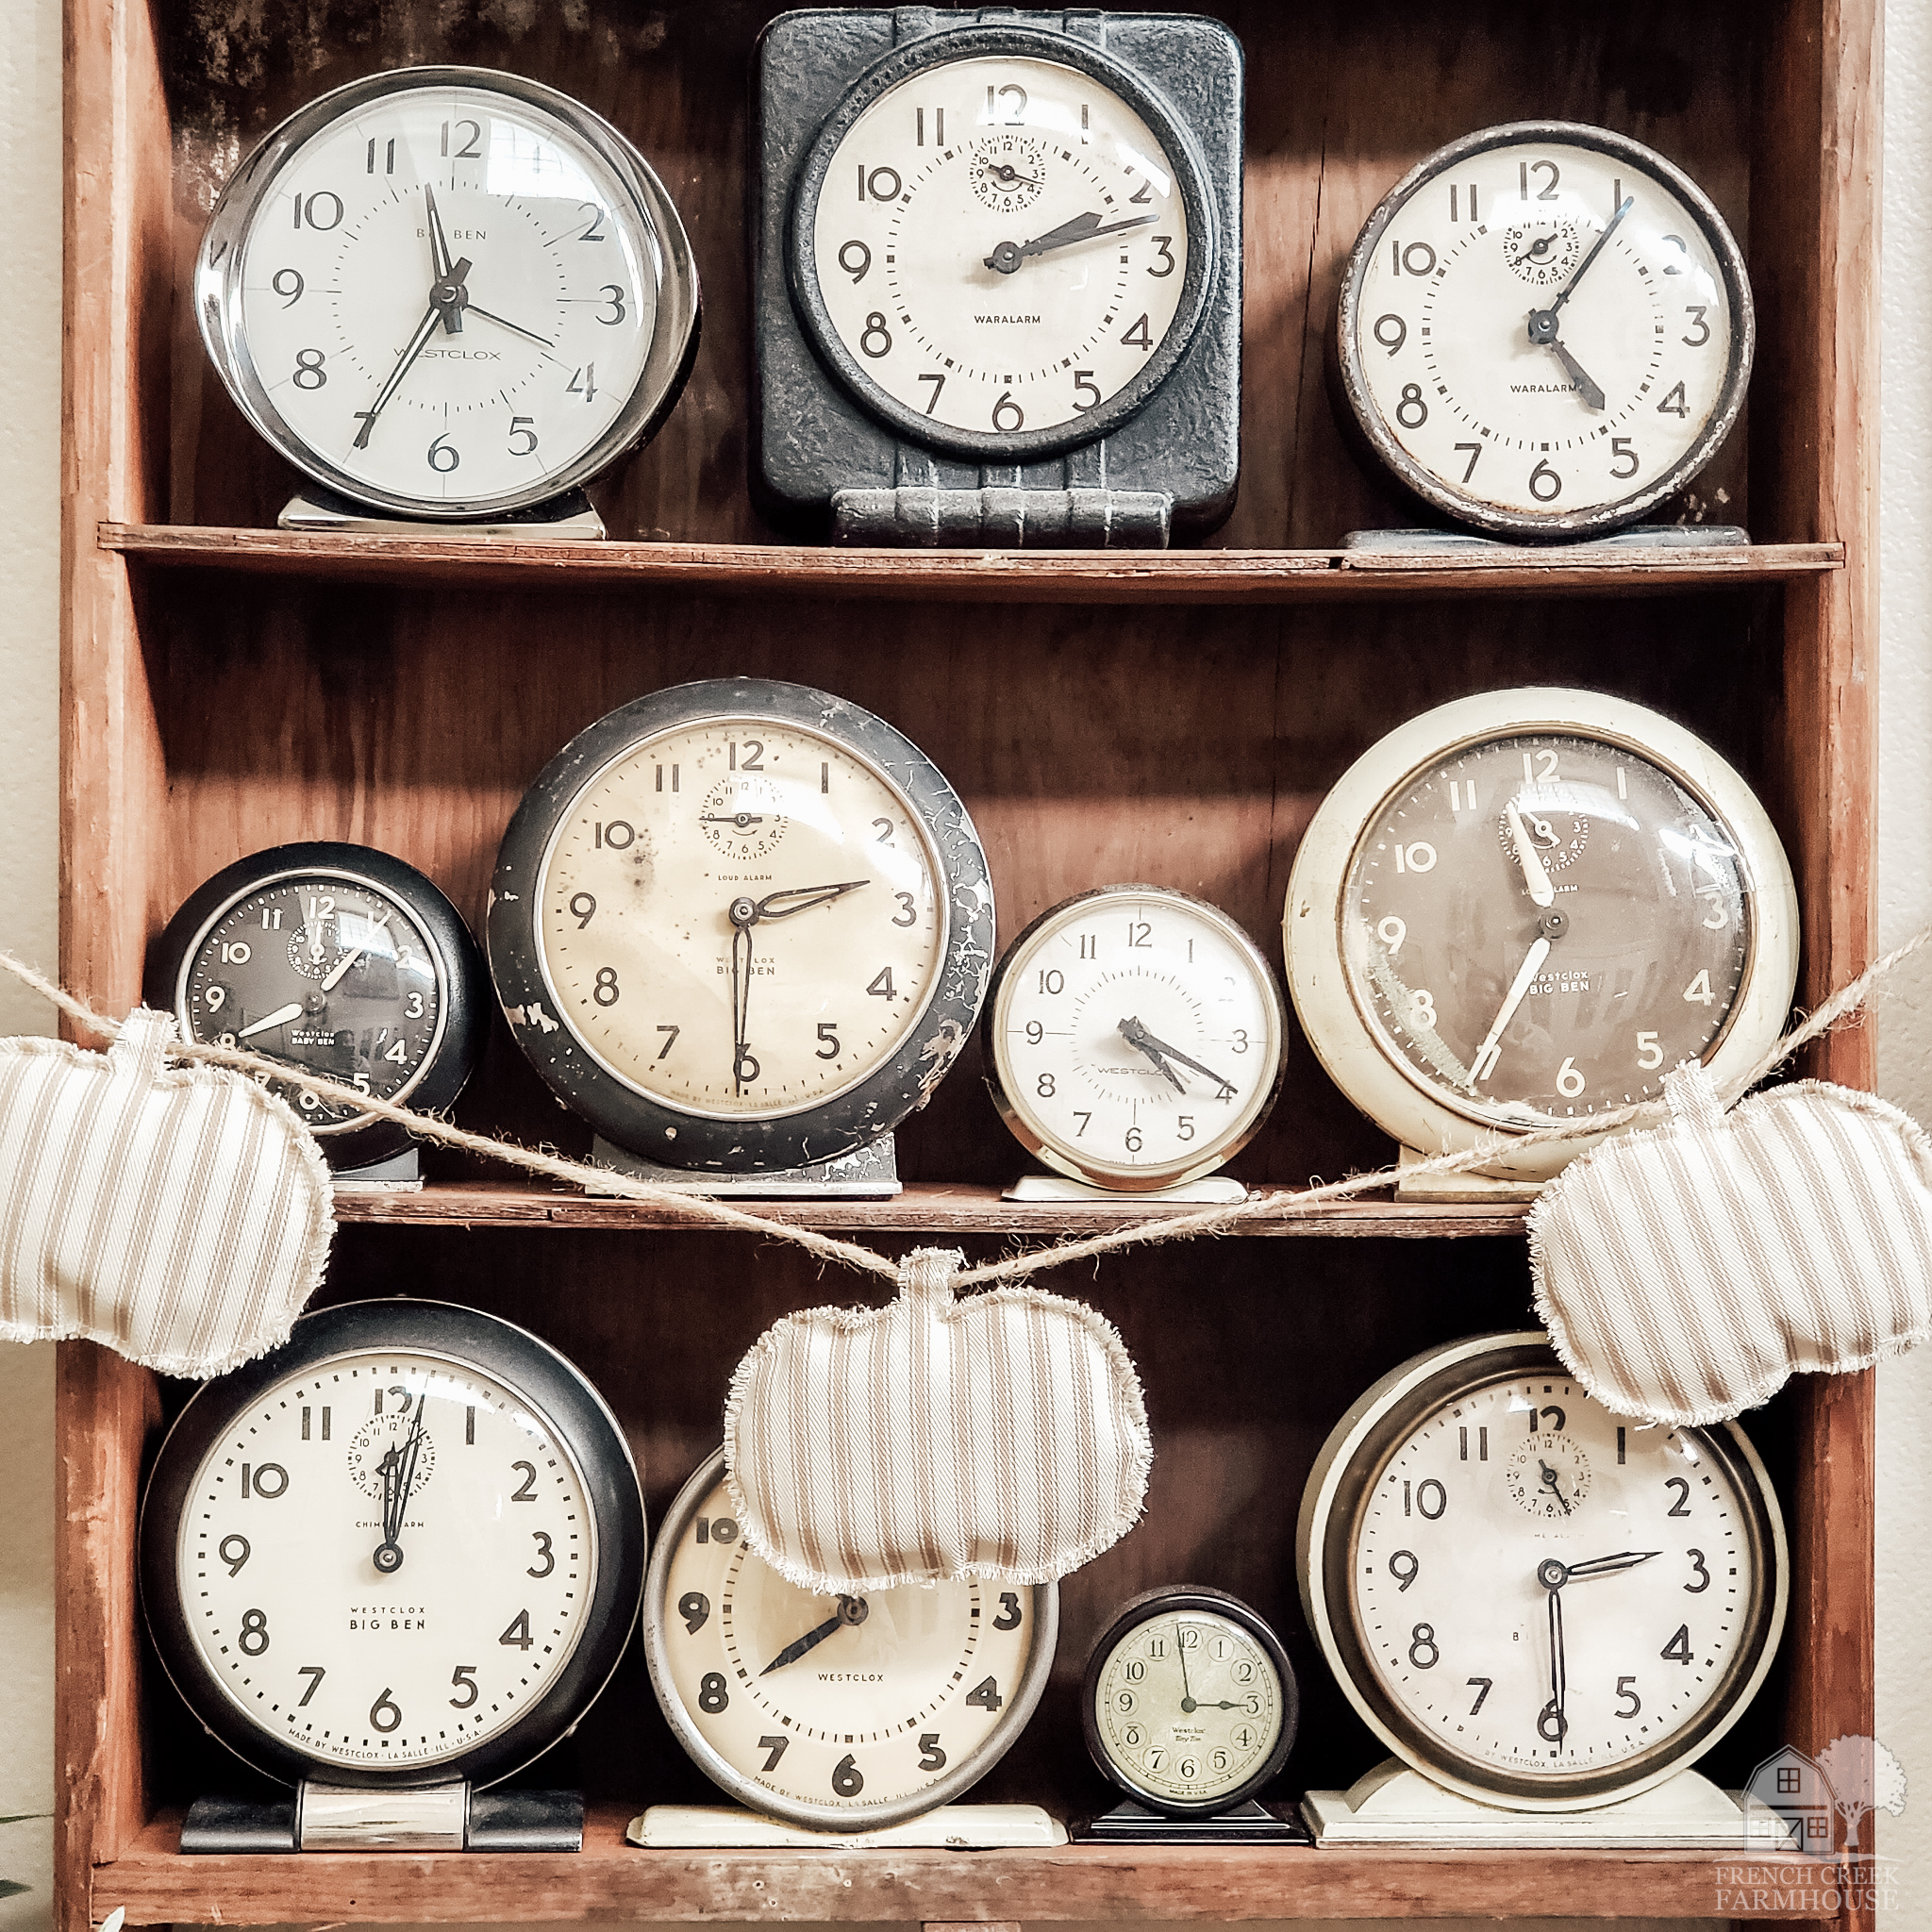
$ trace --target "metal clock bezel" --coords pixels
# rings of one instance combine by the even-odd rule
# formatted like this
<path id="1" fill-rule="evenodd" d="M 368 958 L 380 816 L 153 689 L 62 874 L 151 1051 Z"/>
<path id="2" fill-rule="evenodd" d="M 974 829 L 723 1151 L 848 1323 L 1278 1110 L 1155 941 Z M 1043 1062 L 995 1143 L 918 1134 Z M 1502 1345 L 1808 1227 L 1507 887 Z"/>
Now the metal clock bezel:
<path id="1" fill-rule="evenodd" d="M 344 498 L 371 508 L 441 523 L 475 521 L 541 504 L 586 483 L 647 440 L 675 404 L 694 361 L 699 334 L 700 289 L 690 239 L 666 188 L 635 147 L 603 117 L 558 91 L 517 74 L 451 64 L 392 69 L 346 83 L 310 101 L 270 131 L 234 172 L 216 201 L 194 262 L 193 308 L 206 351 L 235 404 L 264 441 L 305 475 Z M 241 280 L 250 236 L 286 161 L 326 126 L 388 96 L 452 87 L 496 93 L 553 116 L 606 166 L 632 203 L 625 218 L 638 225 L 641 258 L 656 276 L 656 307 L 652 336 L 634 391 L 603 436 L 570 461 L 519 489 L 455 501 L 384 490 L 343 471 L 316 450 L 276 409 L 254 364 L 241 310 Z"/>
<path id="2" fill-rule="evenodd" d="M 1222 1168 L 1250 1143 L 1265 1124 L 1284 1087 L 1288 1061 L 1289 1016 L 1281 984 L 1265 956 L 1241 924 L 1219 907 L 1177 889 L 1139 883 L 1120 883 L 1074 895 L 1041 911 L 1010 943 L 993 972 L 981 1019 L 981 1041 L 986 1081 L 1001 1119 L 1024 1149 L 1063 1175 L 1113 1192 L 1142 1192 L 1185 1184 Z M 1254 979 L 1265 990 L 1274 1018 L 1276 1045 L 1274 1069 L 1264 1097 L 1241 1133 L 1180 1165 L 1119 1172 L 1111 1164 L 1083 1159 L 1079 1148 L 1057 1141 L 1032 1120 L 1023 1102 L 1014 1097 L 1002 1015 L 1002 995 L 1015 971 L 1026 964 L 1029 944 L 1043 928 L 1088 902 L 1114 897 L 1172 899 L 1218 928 L 1248 963 Z"/>
<path id="3" fill-rule="evenodd" d="M 993 899 L 985 854 L 965 806 L 934 764 L 902 732 L 857 705 L 807 686 L 741 677 L 689 683 L 640 697 L 586 728 L 551 760 L 522 800 L 505 834 L 496 866 L 487 926 L 488 955 L 498 998 L 526 1058 L 558 1098 L 614 1144 L 667 1165 L 724 1173 L 762 1173 L 841 1158 L 868 1144 L 924 1104 L 978 1020 L 993 958 Z M 541 892 L 555 844 L 578 798 L 613 764 L 664 731 L 741 721 L 774 724 L 830 740 L 875 775 L 921 826 L 933 868 L 941 923 L 941 958 L 920 1011 L 906 1024 L 897 1046 L 871 1071 L 827 1098 L 795 1109 L 755 1115 L 689 1111 L 641 1091 L 609 1070 L 582 1041 L 549 979 L 541 932 Z M 534 1007 L 555 1024 L 517 1021 Z"/>
<path id="4" fill-rule="evenodd" d="M 694 1763 L 727 1795 L 757 1810 L 807 1828 L 841 1832 L 872 1831 L 922 1815 L 958 1797 L 992 1769 L 1022 1734 L 1045 1690 L 1055 1659 L 1058 1630 L 1058 1586 L 1052 1582 L 1029 1586 L 1034 1638 L 1024 1674 L 1009 1694 L 994 1726 L 976 1749 L 919 1792 L 855 1811 L 851 1807 L 826 1807 L 777 1793 L 737 1769 L 711 1744 L 686 1709 L 674 1681 L 667 1646 L 670 1626 L 680 1621 L 665 1603 L 671 1571 L 686 1528 L 700 1505 L 725 1477 L 725 1457 L 722 1446 L 693 1470 L 659 1523 L 644 1587 L 641 1631 L 652 1685 L 670 1729 Z"/>
<path id="5" fill-rule="evenodd" d="M 1720 1082 L 1749 1070 L 1779 1036 L 1797 980 L 1800 910 L 1789 858 L 1762 805 L 1737 771 L 1686 727 L 1644 707 L 1602 693 L 1555 687 L 1530 687 L 1476 694 L 1435 708 L 1391 731 L 1356 759 L 1317 808 L 1294 857 L 1284 905 L 1283 934 L 1289 985 L 1302 1031 L 1333 1081 L 1366 1114 L 1399 1142 L 1424 1154 L 1464 1152 L 1511 1129 L 1458 1106 L 1390 1048 L 1358 1004 L 1345 958 L 1346 891 L 1356 853 L 1386 802 L 1426 768 L 1474 743 L 1528 733 L 1561 733 L 1621 745 L 1654 764 L 1700 802 L 1734 837 L 1752 924 L 1745 972 L 1725 1024 L 1703 1061 Z M 1517 1182 L 1545 1181 L 1603 1137 L 1581 1135 L 1503 1155 L 1480 1172 Z"/>
<path id="6" fill-rule="evenodd" d="M 1402 1760 L 1437 1784 L 1490 1805 L 1549 1812 L 1580 1810 L 1637 1795 L 1662 1783 L 1722 1740 L 1749 1707 L 1774 1663 L 1789 1607 L 1790 1557 L 1780 1506 L 1761 1459 L 1739 1424 L 1674 1431 L 1696 1439 L 1725 1470 L 1745 1518 L 1755 1574 L 1747 1618 L 1754 1628 L 1721 1684 L 1694 1720 L 1612 1770 L 1528 1779 L 1454 1756 L 1441 1731 L 1420 1724 L 1382 1690 L 1358 1631 L 1352 1591 L 1356 1513 L 1391 1457 L 1422 1418 L 1462 1392 L 1528 1373 L 1576 1381 L 1540 1329 L 1474 1336 L 1421 1353 L 1372 1384 L 1338 1423 L 1316 1458 L 1304 1491 L 1297 1523 L 1297 1566 L 1307 1620 L 1348 1700 L 1364 1722 Z"/>
<path id="7" fill-rule="evenodd" d="M 641 1485 L 622 1426 L 589 1379 L 554 1346 L 504 1319 L 450 1304 L 400 1298 L 345 1304 L 298 1318 L 288 1342 L 237 1370 L 201 1385 L 167 1432 L 143 1494 L 138 1533 L 141 1591 L 144 1618 L 169 1681 L 203 1725 L 243 1762 L 284 1784 L 308 1776 L 335 1785 L 399 1790 L 463 1778 L 479 1787 L 502 1780 L 536 1757 L 572 1729 L 604 1689 L 627 1646 L 643 1589 L 647 1528 Z M 176 1547 L 195 1473 L 241 1415 L 275 1384 L 341 1356 L 389 1347 L 474 1369 L 508 1388 L 546 1421 L 576 1463 L 594 1519 L 598 1571 L 573 1650 L 549 1688 L 518 1719 L 470 1749 L 386 1774 L 308 1755 L 252 1724 L 201 1660 L 182 1604 Z"/>
<path id="8" fill-rule="evenodd" d="M 391 855 L 350 842 L 294 841 L 237 859 L 204 882 L 177 909 L 158 941 L 149 978 L 151 1003 L 175 1013 L 183 1039 L 196 1039 L 189 1009 L 188 978 L 212 930 L 238 903 L 283 881 L 312 878 L 336 880 L 391 899 L 407 911 L 426 941 L 438 984 L 439 1014 L 437 1030 L 418 1070 L 390 1098 L 423 1110 L 440 1110 L 455 1101 L 481 1056 L 490 1024 L 489 976 L 481 950 L 455 907 L 427 875 Z M 344 1121 L 309 1126 L 333 1169 L 360 1167 L 397 1155 L 412 1143 L 407 1127 L 365 1113 Z M 291 1062 L 287 1085 L 300 1087 L 304 1070 Z"/>
<path id="9" fill-rule="evenodd" d="M 1522 121 L 1480 129 L 1441 147 L 1411 169 L 1385 196 L 1360 232 L 1343 265 L 1330 341 L 1341 389 L 1355 425 L 1375 457 L 1411 494 L 1447 517 L 1506 540 L 1571 539 L 1605 533 L 1636 520 L 1690 483 L 1727 439 L 1742 409 L 1755 351 L 1755 308 L 1743 254 L 1713 201 L 1686 173 L 1657 151 L 1626 136 L 1591 125 L 1552 121 Z M 1358 338 L 1361 282 L 1385 232 L 1414 194 L 1472 157 L 1507 146 L 1557 142 L 1609 155 L 1658 181 L 1677 196 L 1702 230 L 1719 267 L 1731 308 L 1732 334 L 1724 379 L 1705 427 L 1677 464 L 1626 497 L 1549 514 L 1506 508 L 1474 497 L 1410 455 L 1385 423 L 1370 390 Z"/>
<path id="10" fill-rule="evenodd" d="M 1199 328 L 1218 267 L 1218 221 L 1207 166 L 1191 133 L 1150 83 L 1107 53 L 1074 37 L 1014 22 L 945 28 L 891 50 L 856 79 L 813 137 L 792 185 L 787 211 L 785 256 L 791 298 L 809 344 L 853 399 L 873 417 L 914 445 L 977 461 L 1011 462 L 1047 456 L 1106 437 L 1141 410 L 1173 375 Z M 959 429 L 937 423 L 892 397 L 872 379 L 837 334 L 816 272 L 814 226 L 819 196 L 838 147 L 860 117 L 892 88 L 931 67 L 1002 56 L 1033 58 L 1082 73 L 1126 102 L 1155 133 L 1174 166 L 1189 225 L 1189 256 L 1174 316 L 1158 346 L 1130 384 L 1071 423 L 1009 435 Z"/>
<path id="11" fill-rule="evenodd" d="M 1208 1585 L 1158 1586 L 1122 1605 L 1091 1649 L 1081 1686 L 1081 1718 L 1086 1745 L 1096 1768 L 1135 1803 L 1170 1818 L 1199 1819 L 1219 1815 L 1252 1799 L 1280 1773 L 1296 1740 L 1300 1711 L 1299 1683 L 1278 1636 L 1263 1617 L 1242 1600 Z M 1094 1710 L 1103 1677 L 1112 1655 L 1131 1632 L 1158 1616 L 1191 1612 L 1216 1616 L 1241 1625 L 1266 1654 L 1276 1672 L 1281 1690 L 1279 1734 L 1260 1768 L 1225 1794 L 1208 1800 L 1185 1801 L 1152 1791 L 1131 1779 L 1108 1752 Z"/>

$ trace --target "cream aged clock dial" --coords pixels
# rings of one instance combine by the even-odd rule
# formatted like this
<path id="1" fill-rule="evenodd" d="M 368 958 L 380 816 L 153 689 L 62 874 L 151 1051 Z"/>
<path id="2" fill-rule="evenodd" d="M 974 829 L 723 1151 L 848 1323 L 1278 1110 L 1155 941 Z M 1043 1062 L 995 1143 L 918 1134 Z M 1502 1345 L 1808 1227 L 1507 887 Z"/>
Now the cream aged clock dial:
<path id="1" fill-rule="evenodd" d="M 277 1776 L 349 1784 L 487 1783 L 528 1761 L 577 1721 L 617 1663 L 635 1618 L 645 1557 L 642 1503 L 622 1431 L 589 1384 L 557 1352 L 519 1328 L 477 1312 L 427 1302 L 368 1302 L 305 1316 L 282 1348 L 197 1391 L 166 1439 L 142 1508 L 142 1581 L 146 1615 L 170 1677 L 208 1727 L 247 1761 Z"/>
<path id="2" fill-rule="evenodd" d="M 1331 1433 L 1305 1490 L 1297 1540 L 1307 1620 L 1357 1711 L 1402 1759 L 1443 1786 L 1494 1805 L 1557 1811 L 1609 1803 L 1657 1785 L 1708 1749 L 1738 1719 L 1768 1672 L 1782 1629 L 1789 1590 L 1785 1531 L 1771 1482 L 1742 1430 L 1652 1428 L 1611 1415 L 1566 1373 L 1539 1331 L 1474 1338 L 1416 1357 L 1370 1388 Z"/>
<path id="3" fill-rule="evenodd" d="M 826 694 L 757 679 L 685 686 L 637 701 L 581 734 L 538 780 L 505 835 L 489 928 L 492 972 L 521 1044 L 551 1084 L 618 1145 L 670 1164 L 751 1171 L 833 1158 L 887 1131 L 925 1098 L 974 1022 L 991 964 L 991 902 L 983 856 L 964 808 L 927 759 L 883 721 Z"/>
<path id="4" fill-rule="evenodd" d="M 1690 732 L 1645 708 L 1590 692 L 1534 688 L 1463 698 L 1414 719 L 1364 753 L 1322 804 L 1294 858 L 1283 923 L 1291 987 L 1308 1041 L 1343 1091 L 1405 1145 L 1427 1153 L 1460 1150 L 1492 1130 L 1524 1132 L 1657 1097 L 1665 1075 L 1684 1059 L 1703 1059 L 1720 1078 L 1753 1065 L 1782 1026 L 1796 978 L 1797 907 L 1789 863 L 1767 815 L 1738 774 Z M 1544 1179 L 1588 1142 L 1565 1141 L 1526 1148 L 1493 1170 L 1522 1179 Z"/>
<path id="5" fill-rule="evenodd" d="M 1376 456 L 1414 492 L 1441 511 L 1501 536 L 1586 536 L 1632 520 L 1690 482 L 1725 439 L 1741 407 L 1754 350 L 1754 314 L 1741 253 L 1709 197 L 1661 155 L 1609 130 L 1570 124 L 1519 123 L 1469 135 L 1430 156 L 1391 191 L 1363 230 L 1343 271 L 1335 342 L 1344 401 Z"/>
<path id="6" fill-rule="evenodd" d="M 380 74 L 321 96 L 274 131 L 237 171 L 212 213 L 196 266 L 196 312 L 209 355 L 244 415 L 286 458 L 335 492 L 374 508 L 441 520 L 486 516 L 544 500 L 588 479 L 646 437 L 676 398 L 695 350 L 699 293 L 689 244 L 673 203 L 647 164 L 611 125 L 564 94 L 516 75 L 460 68 L 413 68 Z"/>
<path id="7" fill-rule="evenodd" d="M 777 1817 L 822 1829 L 860 1830 L 912 1816 L 956 1798 L 992 1767 L 1025 1727 L 1051 1669 L 1058 1623 L 1055 1584 L 1008 1590 L 973 1582 L 909 1585 L 858 1596 L 817 1596 L 780 1578 L 742 1541 L 724 1479 L 722 1450 L 697 1471 L 675 1501 L 658 1535 L 647 1580 L 644 1638 L 653 1684 L 672 1727 L 695 1762 L 731 1796 Z"/>

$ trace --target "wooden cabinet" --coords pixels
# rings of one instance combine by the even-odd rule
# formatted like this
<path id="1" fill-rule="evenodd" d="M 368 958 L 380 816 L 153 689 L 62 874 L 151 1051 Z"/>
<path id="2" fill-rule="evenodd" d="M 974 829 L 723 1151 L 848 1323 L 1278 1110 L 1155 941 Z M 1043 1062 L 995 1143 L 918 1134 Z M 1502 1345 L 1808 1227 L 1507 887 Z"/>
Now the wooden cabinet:
<path id="1" fill-rule="evenodd" d="M 1218 8 L 1248 47 L 1245 464 L 1240 506 L 1209 549 L 1168 556 L 829 552 L 780 544 L 746 498 L 748 324 L 742 189 L 750 47 L 768 9 L 735 0 L 640 8 L 331 0 L 68 0 L 63 963 L 68 983 L 112 1013 L 139 998 L 145 950 L 186 892 L 236 856 L 294 837 L 361 840 L 423 866 L 477 924 L 496 842 L 521 791 L 574 731 L 641 691 L 722 672 L 809 679 L 881 712 L 929 752 L 967 799 L 989 850 L 1005 936 L 1060 896 L 1115 878 L 1172 883 L 1227 907 L 1275 956 L 1288 863 L 1315 803 L 1358 751 L 1404 717 L 1469 691 L 1530 682 L 1593 684 L 1667 709 L 1709 739 L 1760 788 L 1793 858 L 1805 916 L 1804 1004 L 1865 965 L 1873 934 L 1877 0 L 1330 0 Z M 567 89 L 618 123 L 660 171 L 692 229 L 707 301 L 697 374 L 661 436 L 599 494 L 616 541 L 594 547 L 279 535 L 272 525 L 292 480 L 244 426 L 206 367 L 185 291 L 199 227 L 225 172 L 267 127 L 313 92 L 382 66 L 442 58 L 516 68 Z M 543 1775 L 588 1789 L 592 1824 L 581 1857 L 180 1858 L 179 1810 L 198 1790 L 246 1784 L 189 1721 L 145 1648 L 132 1555 L 141 1473 L 182 1391 L 80 1342 L 59 1367 L 59 1862 L 64 1932 L 125 1905 L 136 1924 L 662 1918 L 979 1920 L 1724 1913 L 1718 1855 L 1392 1854 L 1209 1850 L 644 1855 L 623 1846 L 623 1823 L 647 1800 L 707 1795 L 662 1725 L 635 1657 Z M 1760 349 L 1746 420 L 1684 511 L 1751 527 L 1749 551 L 1496 554 L 1457 563 L 1342 554 L 1341 532 L 1405 517 L 1341 445 L 1322 377 L 1322 337 L 1341 259 L 1366 213 L 1413 159 L 1469 127 L 1528 116 L 1602 120 L 1660 146 L 1707 187 L 1745 244 L 1759 301 Z M 1305 1725 L 1284 1786 L 1345 1784 L 1381 1754 L 1330 1683 L 1298 1612 L 1291 1533 L 1303 1475 L 1335 1416 L 1381 1370 L 1440 1339 L 1526 1319 L 1527 1269 L 1518 1213 L 1368 1202 L 1233 1240 L 1126 1255 L 1058 1283 L 1113 1317 L 1141 1363 L 1158 1451 L 1146 1521 L 1066 1587 L 1060 1665 L 1031 1730 L 982 1790 L 1076 1810 L 1106 1801 L 1082 1750 L 1074 1697 L 1086 1648 L 1122 1596 L 1190 1578 L 1238 1591 L 1282 1628 L 1305 1685 Z M 870 1292 L 786 1250 L 430 1157 L 423 1195 L 345 1203 L 327 1297 L 395 1291 L 468 1300 L 531 1325 L 592 1371 L 632 1436 L 655 1514 L 717 1438 L 728 1369 L 778 1312 Z M 1785 1496 L 1796 1573 L 1790 1629 L 1770 1687 L 1708 1768 L 1734 1783 L 1769 1749 L 1872 1728 L 1872 1385 L 1862 1376 L 1805 1382 L 1753 1422 Z M 1001 1205 L 997 1189 L 1019 1162 L 969 1056 L 900 1136 L 904 1200 L 784 1210 L 899 1251 L 939 1234 L 981 1257 L 1108 1214 Z M 1235 1171 L 1283 1185 L 1391 1158 L 1296 1039 L 1284 1102 Z M 589 1133 L 555 1108 L 500 1027 L 458 1118 L 576 1151 Z M 1809 1071 L 1869 1087 L 1871 1033 L 1848 1026 L 1809 1056 Z"/>

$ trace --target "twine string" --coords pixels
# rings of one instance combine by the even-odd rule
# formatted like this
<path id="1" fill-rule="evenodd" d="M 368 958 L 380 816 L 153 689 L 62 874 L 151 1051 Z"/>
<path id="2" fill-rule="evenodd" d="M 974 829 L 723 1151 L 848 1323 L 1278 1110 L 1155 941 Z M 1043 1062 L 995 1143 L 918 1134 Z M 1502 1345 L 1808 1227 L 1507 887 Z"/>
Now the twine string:
<path id="1" fill-rule="evenodd" d="M 824 1260 L 896 1284 L 901 1266 L 861 1243 L 841 1241 L 806 1226 L 753 1213 L 716 1199 L 458 1127 L 439 1115 L 421 1112 L 249 1051 L 175 1040 L 166 1049 L 168 1056 L 300 1086 L 366 1114 L 400 1124 L 417 1138 L 599 1192 L 675 1211 L 684 1219 L 791 1243 Z M 1428 1157 L 1404 1167 L 1363 1172 L 1336 1182 L 1253 1195 L 1246 1200 L 1165 1215 L 962 1270 L 950 1278 L 958 1290 L 1008 1281 L 1133 1247 L 1223 1233 L 1248 1224 L 1290 1220 L 1329 1204 L 1387 1188 L 1396 1181 L 1469 1172 L 1494 1164 L 1520 1151 L 1566 1141 L 1593 1139 L 1630 1125 L 1666 1120 L 1669 1105 L 1659 1098 L 1517 1134 L 1491 1133 L 1465 1151 Z M 1931 926 L 1874 962 L 1775 1042 L 1753 1067 L 1723 1084 L 1722 1100 L 1727 1108 L 1806 1045 L 1863 1007 L 1882 979 L 1932 938 Z M 112 1041 L 121 1027 L 3 950 L 0 965 L 87 1031 Z"/>

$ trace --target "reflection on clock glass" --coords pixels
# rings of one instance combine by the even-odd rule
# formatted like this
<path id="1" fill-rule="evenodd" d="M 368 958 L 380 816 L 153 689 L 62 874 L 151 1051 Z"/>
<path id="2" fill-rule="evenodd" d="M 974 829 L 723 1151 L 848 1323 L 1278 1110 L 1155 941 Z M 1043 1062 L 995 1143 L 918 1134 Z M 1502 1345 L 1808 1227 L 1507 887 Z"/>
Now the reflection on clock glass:
<path id="1" fill-rule="evenodd" d="M 1745 979 L 1752 951 L 1750 884 L 1731 833 L 1707 808 L 1661 768 L 1623 746 L 1577 735 L 1528 733 L 1465 746 L 1411 777 L 1383 804 L 1356 847 L 1343 893 L 1342 949 L 1355 1003 L 1396 1060 L 1426 1091 L 1470 1117 L 1518 1128 L 1583 1116 L 1657 1096 L 1670 1069 L 1708 1054 L 1724 1034 Z"/>
<path id="2" fill-rule="evenodd" d="M 947 947 L 947 909 L 925 827 L 903 795 L 874 768 L 837 740 L 776 720 L 743 717 L 674 727 L 633 746 L 595 774 L 564 813 L 538 872 L 542 974 L 572 1030 L 608 1073 L 633 1090 L 684 1112 L 752 1118 L 794 1111 L 847 1091 L 895 1052 L 931 1000 Z"/>
<path id="3" fill-rule="evenodd" d="M 845 133 L 819 192 L 812 229 L 818 281 L 836 333 L 868 380 L 922 417 L 955 429 L 1005 435 L 1074 424 L 1139 377 L 1173 325 L 1185 281 L 1190 236 L 1175 164 L 1141 116 L 1092 76 L 1054 61 L 1002 56 L 956 60 L 922 71 L 884 93 Z"/>
<path id="4" fill-rule="evenodd" d="M 345 1353 L 272 1385 L 208 1451 L 188 1488 L 175 1560 L 189 1632 L 209 1674 L 247 1719 L 321 1762 L 365 1770 L 435 1763 L 465 1753 L 521 1719 L 557 1680 L 583 1634 L 599 1557 L 584 1482 L 568 1447 L 517 1391 L 468 1366 L 420 1351 Z"/>

